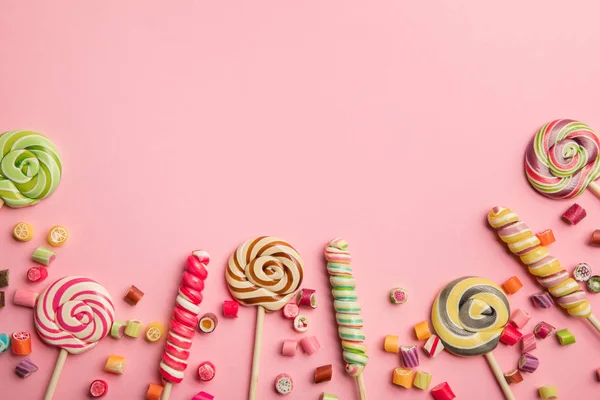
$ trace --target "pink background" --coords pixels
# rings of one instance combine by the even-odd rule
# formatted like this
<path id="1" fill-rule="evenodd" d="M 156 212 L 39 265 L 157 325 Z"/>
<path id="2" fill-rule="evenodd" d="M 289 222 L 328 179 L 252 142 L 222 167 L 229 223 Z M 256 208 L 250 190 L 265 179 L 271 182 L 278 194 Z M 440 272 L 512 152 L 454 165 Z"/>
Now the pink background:
<path id="1" fill-rule="evenodd" d="M 411 326 L 428 317 L 434 296 L 446 282 L 464 275 L 480 275 L 500 283 L 516 273 L 526 286 L 510 299 L 512 307 L 532 311 L 535 322 L 543 320 L 574 332 L 578 344 L 561 348 L 554 338 L 539 342 L 540 369 L 512 388 L 518 399 L 536 399 L 538 385 L 557 384 L 562 398 L 591 398 L 599 385 L 595 380 L 600 336 L 585 322 L 569 318 L 557 309 L 534 310 L 528 297 L 540 289 L 488 230 L 483 217 L 494 204 L 513 207 L 534 230 L 553 228 L 558 240 L 551 251 L 569 268 L 584 260 L 599 270 L 597 251 L 585 245 L 600 212 L 600 202 L 587 192 L 577 201 L 588 210 L 588 217 L 576 227 L 566 226 L 558 217 L 571 202 L 553 202 L 538 195 L 528 186 L 521 169 L 524 150 L 537 127 L 551 119 L 570 116 L 600 128 L 599 8 L 595 1 L 510 1 L 501 3 L 456 1 L 424 2 L 378 1 L 284 2 L 116 1 L 5 1 L 0 4 L 0 130 L 24 128 L 45 132 L 59 145 L 64 161 L 64 180 L 54 196 L 33 208 L 0 211 L 0 267 L 12 270 L 6 308 L 0 311 L 0 331 L 34 330 L 30 310 L 11 305 L 15 289 L 24 286 L 30 255 L 53 224 L 66 224 L 73 236 L 50 268 L 50 278 L 37 289 L 65 275 L 80 274 L 97 278 L 114 296 L 119 319 L 169 320 L 184 258 L 192 249 L 203 248 L 213 254 L 203 310 L 217 312 L 228 295 L 223 275 L 227 258 L 240 242 L 255 235 L 276 235 L 293 243 L 306 260 L 306 286 L 318 290 L 319 309 L 308 313 L 323 350 L 312 356 L 280 357 L 281 340 L 298 337 L 278 312 L 266 318 L 259 398 L 274 400 L 273 377 L 284 371 L 293 375 L 297 389 L 288 399 L 316 399 L 324 389 L 345 400 L 356 398 L 354 382 L 344 374 L 322 254 L 325 243 L 333 236 L 342 235 L 350 242 L 371 360 L 365 374 L 369 399 L 430 398 L 429 393 L 392 386 L 391 373 L 400 363 L 398 355 L 382 352 L 382 339 L 387 334 L 399 335 L 403 344 L 416 344 Z M 214 334 L 196 336 L 187 379 L 173 390 L 172 399 L 188 399 L 202 389 L 222 400 L 246 398 L 256 310 L 244 307 L 237 320 L 221 320 Z M 143 398 L 148 383 L 158 381 L 157 366 L 163 346 L 138 340 L 106 338 L 92 352 L 68 358 L 55 399 L 83 398 L 92 379 L 107 379 L 112 399 Z M 422 358 L 421 369 L 434 373 L 433 384 L 448 381 L 460 399 L 503 398 L 483 358 L 461 359 L 445 353 L 434 359 Z M 41 398 L 58 352 L 34 338 L 32 358 L 41 370 L 23 382 L 12 373 L 19 359 L 9 353 L 0 355 L 1 398 Z M 31 222 L 38 234 L 31 243 L 15 243 L 9 232 L 17 221 Z M 195 381 L 193 368 L 204 359 L 216 363 L 218 376 L 210 384 Z M 129 364 L 123 377 L 102 372 L 108 354 L 126 355 Z M 495 353 L 504 371 L 515 368 L 519 350 L 500 345 Z M 310 383 L 315 366 L 333 363 L 334 381 L 317 385 Z M 120 300 L 130 284 L 138 285 L 147 294 L 135 308 Z M 409 302 L 402 306 L 391 306 L 386 295 L 393 285 L 409 290 Z M 589 295 L 598 311 L 600 299 Z"/>

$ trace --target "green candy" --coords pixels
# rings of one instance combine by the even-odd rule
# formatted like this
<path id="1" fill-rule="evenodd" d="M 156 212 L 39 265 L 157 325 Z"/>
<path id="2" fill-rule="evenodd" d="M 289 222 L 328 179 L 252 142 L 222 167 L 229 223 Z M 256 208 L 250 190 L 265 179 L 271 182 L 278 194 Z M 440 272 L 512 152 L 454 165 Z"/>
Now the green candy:
<path id="1" fill-rule="evenodd" d="M 563 329 L 556 332 L 556 335 L 562 347 L 563 346 L 571 344 L 572 344 L 576 342 L 574 335 L 569 331 L 567 329 Z"/>
<path id="2" fill-rule="evenodd" d="M 42 134 L 31 131 L 18 130 L 10 131 L 0 134 L 0 200 L 10 207 L 19 208 L 34 205 L 54 192 L 60 183 L 62 172 L 62 163 L 56 146 Z"/>
<path id="3" fill-rule="evenodd" d="M 590 277 L 587 283 L 588 290 L 593 293 L 599 293 L 600 291 L 600 276 L 596 275 L 591 277 Z"/>

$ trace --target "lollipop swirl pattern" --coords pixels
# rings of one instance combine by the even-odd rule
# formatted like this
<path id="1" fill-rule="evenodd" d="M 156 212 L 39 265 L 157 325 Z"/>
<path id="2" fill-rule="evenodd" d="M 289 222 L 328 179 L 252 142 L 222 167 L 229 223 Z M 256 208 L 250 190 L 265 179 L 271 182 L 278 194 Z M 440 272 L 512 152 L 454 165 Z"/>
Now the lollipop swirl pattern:
<path id="1" fill-rule="evenodd" d="M 501 334 L 505 326 L 509 322 L 510 310 L 508 301 L 502 290 L 491 281 L 476 277 L 463 277 L 449 283 L 440 293 L 435 300 L 432 310 L 432 325 L 448 351 L 460 356 L 474 356 L 488 354 L 496 348 Z"/>
<path id="2" fill-rule="evenodd" d="M 336 320 L 338 327 L 338 334 L 341 340 L 343 352 L 343 358 L 346 363 L 346 372 L 351 376 L 356 377 L 361 374 L 369 359 L 366 353 L 368 348 L 363 344 L 365 337 L 363 329 L 363 321 L 360 315 L 361 308 L 357 298 L 355 279 L 352 275 L 351 256 L 347 249 L 348 245 L 344 239 L 334 239 L 326 246 L 325 257 L 334 299 L 334 308 L 336 312 Z"/>
<path id="3" fill-rule="evenodd" d="M 555 199 L 566 199 L 578 196 L 586 189 L 588 185 L 600 176 L 600 142 L 594 131 L 584 123 L 568 119 L 559 119 L 551 122 L 542 127 L 535 135 L 531 147 L 527 150 L 525 160 L 525 171 L 530 184 L 539 192 L 548 197 Z"/>
<path id="4" fill-rule="evenodd" d="M 96 346 L 97 342 L 109 333 L 114 319 L 115 310 L 109 294 L 105 288 L 93 280 L 83 277 L 65 277 L 52 284 L 40 294 L 34 315 L 34 322 L 38 333 L 42 340 L 51 345 L 63 349 L 72 354 L 79 354 Z"/>
<path id="5" fill-rule="evenodd" d="M 588 318 L 592 312 L 590 303 L 585 294 L 581 289 L 579 285 L 561 265 L 557 259 L 550 255 L 548 250 L 539 240 L 525 223 L 520 220 L 518 215 L 507 208 L 495 207 L 488 213 L 488 221 L 491 227 L 496 230 L 501 240 L 508 245 L 510 251 L 519 258 L 527 266 L 530 273 L 535 276 L 539 283 L 555 297 L 559 305 L 568 311 L 571 316 Z"/>
<path id="6" fill-rule="evenodd" d="M 247 306 L 262 306 L 268 311 L 275 311 L 281 309 L 292 297 L 303 281 L 303 262 L 301 257 L 295 249 L 288 243 L 278 238 L 263 236 L 244 242 L 230 257 L 226 271 L 226 280 L 232 296 L 241 303 Z"/>
<path id="7" fill-rule="evenodd" d="M 52 142 L 41 134 L 30 131 L 17 130 L 19 131 L 10 131 L 0 134 L 0 200 L 4 201 L 9 207 L 17 208 L 30 206 L 35 204 L 53 193 L 59 185 L 62 173 L 62 167 L 58 150 Z"/>

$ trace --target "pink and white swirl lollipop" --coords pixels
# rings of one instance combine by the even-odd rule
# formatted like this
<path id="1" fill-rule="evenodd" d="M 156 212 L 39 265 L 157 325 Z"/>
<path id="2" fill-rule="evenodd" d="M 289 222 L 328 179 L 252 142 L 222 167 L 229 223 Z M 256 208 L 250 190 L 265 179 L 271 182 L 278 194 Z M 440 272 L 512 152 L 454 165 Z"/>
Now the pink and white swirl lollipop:
<path id="1" fill-rule="evenodd" d="M 44 400 L 51 400 L 55 390 L 63 367 L 68 354 L 78 354 L 86 351 L 96 346 L 97 342 L 109 334 L 114 318 L 115 311 L 110 295 L 106 289 L 94 280 L 85 277 L 69 276 L 58 280 L 45 289 L 40 295 L 35 309 L 34 318 L 35 327 L 41 339 L 48 344 L 61 348 L 56 365 L 48 386 Z"/>
<path id="2" fill-rule="evenodd" d="M 578 196 L 588 187 L 600 198 L 600 187 L 594 181 L 600 177 L 600 141 L 594 131 L 587 125 L 578 121 L 567 119 L 559 119 L 544 125 L 536 134 L 525 155 L 525 171 L 529 182 L 535 190 L 552 199 L 569 199 Z"/>

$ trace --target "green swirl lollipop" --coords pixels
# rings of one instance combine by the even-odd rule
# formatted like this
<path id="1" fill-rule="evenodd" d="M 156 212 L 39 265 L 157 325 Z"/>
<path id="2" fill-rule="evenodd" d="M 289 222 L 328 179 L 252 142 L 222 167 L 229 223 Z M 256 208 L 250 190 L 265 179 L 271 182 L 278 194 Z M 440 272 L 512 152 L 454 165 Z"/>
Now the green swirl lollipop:
<path id="1" fill-rule="evenodd" d="M 21 130 L 15 130 L 0 134 L 0 209 L 5 202 L 7 206 L 14 208 L 20 208 L 34 205 L 54 192 L 59 185 L 62 173 L 61 160 L 57 148 L 48 138 L 37 132 Z"/>

